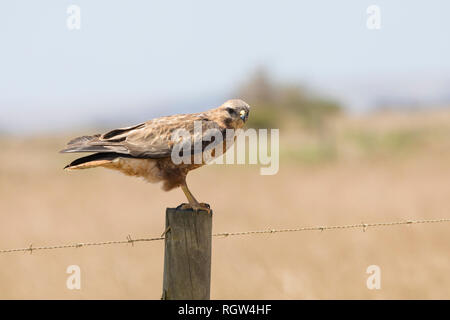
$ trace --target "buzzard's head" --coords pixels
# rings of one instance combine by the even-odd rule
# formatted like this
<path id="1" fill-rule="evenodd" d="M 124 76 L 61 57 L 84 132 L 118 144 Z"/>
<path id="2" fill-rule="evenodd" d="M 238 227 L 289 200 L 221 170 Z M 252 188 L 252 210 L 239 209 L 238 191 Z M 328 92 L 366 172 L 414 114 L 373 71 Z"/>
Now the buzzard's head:
<path id="1" fill-rule="evenodd" d="M 227 101 L 220 107 L 223 111 L 225 118 L 224 122 L 228 125 L 227 126 L 235 129 L 242 128 L 247 120 L 249 115 L 250 107 L 247 103 L 242 100 L 238 99 L 232 99 Z"/>

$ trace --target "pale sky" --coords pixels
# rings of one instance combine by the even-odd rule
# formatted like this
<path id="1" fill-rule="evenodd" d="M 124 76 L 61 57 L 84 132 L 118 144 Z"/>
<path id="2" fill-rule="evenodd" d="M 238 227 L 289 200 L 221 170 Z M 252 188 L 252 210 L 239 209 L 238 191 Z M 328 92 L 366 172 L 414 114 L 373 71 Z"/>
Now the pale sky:
<path id="1" fill-rule="evenodd" d="M 0 5 L 0 131 L 24 130 L 29 132 L 58 129 L 71 129 L 117 118 L 127 120 L 139 117 L 168 114 L 176 108 L 190 113 L 222 103 L 256 66 L 267 65 L 279 81 L 296 80 L 326 88 L 345 80 L 411 76 L 425 78 L 430 74 L 447 77 L 450 73 L 450 2 L 443 0 L 386 0 L 382 1 L 342 0 L 287 1 L 239 0 L 216 1 L 208 0 L 173 1 L 122 0 L 1 0 Z M 367 6 L 377 4 L 381 10 L 381 29 L 374 31 L 366 28 Z M 66 25 L 68 5 L 78 5 L 81 9 L 81 29 L 70 31 Z"/>

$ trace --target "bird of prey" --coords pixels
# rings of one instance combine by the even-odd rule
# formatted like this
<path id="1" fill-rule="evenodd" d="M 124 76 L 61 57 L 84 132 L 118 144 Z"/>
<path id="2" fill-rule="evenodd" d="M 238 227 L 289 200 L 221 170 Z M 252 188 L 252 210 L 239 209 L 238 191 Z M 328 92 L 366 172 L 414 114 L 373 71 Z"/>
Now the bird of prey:
<path id="1" fill-rule="evenodd" d="M 199 113 L 174 115 L 157 118 L 130 127 L 115 129 L 106 133 L 79 137 L 70 141 L 62 153 L 68 153 L 87 152 L 92 154 L 75 160 L 65 167 L 66 170 L 72 170 L 102 167 L 117 170 L 129 176 L 141 177 L 152 183 L 163 182 L 163 190 L 167 191 L 180 186 L 188 201 L 180 207 L 184 209 L 201 210 L 210 212 L 209 205 L 198 202 L 188 188 L 186 181 L 186 177 L 189 171 L 201 167 L 206 162 L 175 163 L 171 156 L 175 144 L 170 136 L 178 129 L 186 130 L 194 139 L 203 137 L 195 137 L 194 122 L 201 123 L 201 134 L 205 134 L 209 129 L 215 129 L 219 131 L 225 143 L 227 129 L 237 130 L 243 127 L 249 116 L 250 106 L 240 99 L 233 99 L 227 101 L 217 108 Z M 234 140 L 229 143 L 223 144 L 223 152 L 233 144 Z M 208 144 L 203 141 L 201 145 L 201 152 L 203 152 Z M 196 151 L 192 147 L 192 157 Z"/>

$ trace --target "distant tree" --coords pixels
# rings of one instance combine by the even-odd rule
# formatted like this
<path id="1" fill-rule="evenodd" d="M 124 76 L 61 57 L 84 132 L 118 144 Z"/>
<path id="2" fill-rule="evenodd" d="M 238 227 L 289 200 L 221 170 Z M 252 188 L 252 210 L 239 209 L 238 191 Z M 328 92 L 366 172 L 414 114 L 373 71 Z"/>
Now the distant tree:
<path id="1" fill-rule="evenodd" d="M 274 88 L 273 84 L 270 80 L 269 74 L 265 68 L 259 66 L 255 71 L 248 81 L 245 82 L 238 90 L 238 95 L 246 100 L 251 101 L 255 104 L 271 104 L 275 102 L 276 87 Z"/>
<path id="2" fill-rule="evenodd" d="M 259 128 L 281 127 L 286 120 L 298 117 L 298 123 L 303 125 L 308 128 L 322 130 L 325 122 L 329 117 L 338 113 L 342 110 L 340 105 L 336 102 L 316 95 L 308 94 L 306 90 L 297 84 L 277 84 L 272 81 L 269 72 L 264 68 L 260 66 L 253 74 L 238 90 L 237 95 L 249 103 L 252 107 L 249 126 Z"/>
<path id="3" fill-rule="evenodd" d="M 276 93 L 277 89 L 271 81 L 268 73 L 266 69 L 259 67 L 253 74 L 238 90 L 237 96 L 249 103 L 252 107 L 249 123 L 249 127 L 258 128 L 272 128 L 280 126 L 280 118 L 278 108 Z"/>

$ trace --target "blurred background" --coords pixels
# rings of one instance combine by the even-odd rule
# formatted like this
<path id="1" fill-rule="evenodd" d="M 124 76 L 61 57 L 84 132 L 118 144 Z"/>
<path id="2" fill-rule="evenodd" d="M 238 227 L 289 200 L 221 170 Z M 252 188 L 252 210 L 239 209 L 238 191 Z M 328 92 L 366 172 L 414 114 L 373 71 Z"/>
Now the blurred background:
<path id="1" fill-rule="evenodd" d="M 215 213 L 213 233 L 317 225 L 347 224 L 450 217 L 450 78 L 449 3 L 443 0 L 313 1 L 166 1 L 10 0 L 0 3 L 0 249 L 68 243 L 160 236 L 164 228 L 164 210 L 185 201 L 180 189 L 165 193 L 159 187 L 103 169 L 67 173 L 61 169 L 75 156 L 58 154 L 68 140 L 80 134 L 92 134 L 169 114 L 197 112 L 218 106 L 229 98 L 242 98 L 252 106 L 249 128 L 280 128 L 280 171 L 274 176 L 260 176 L 258 165 L 212 165 L 190 173 L 190 189 L 200 200 L 210 203 Z M 447 223 L 346 231 L 308 232 L 213 239 L 212 299 L 376 299 L 449 298 L 450 233 Z M 0 298 L 121 299 L 160 299 L 162 284 L 163 242 L 116 246 L 0 255 Z M 66 267 L 79 264 L 82 274 L 82 290 L 66 289 Z M 381 267 L 381 290 L 368 290 L 366 268 L 374 264 Z M 81 30 L 68 30 L 68 6 L 77 5 L 81 11 Z M 380 29 L 372 30 L 367 27 L 367 8 L 375 3 L 380 9 Z"/>

